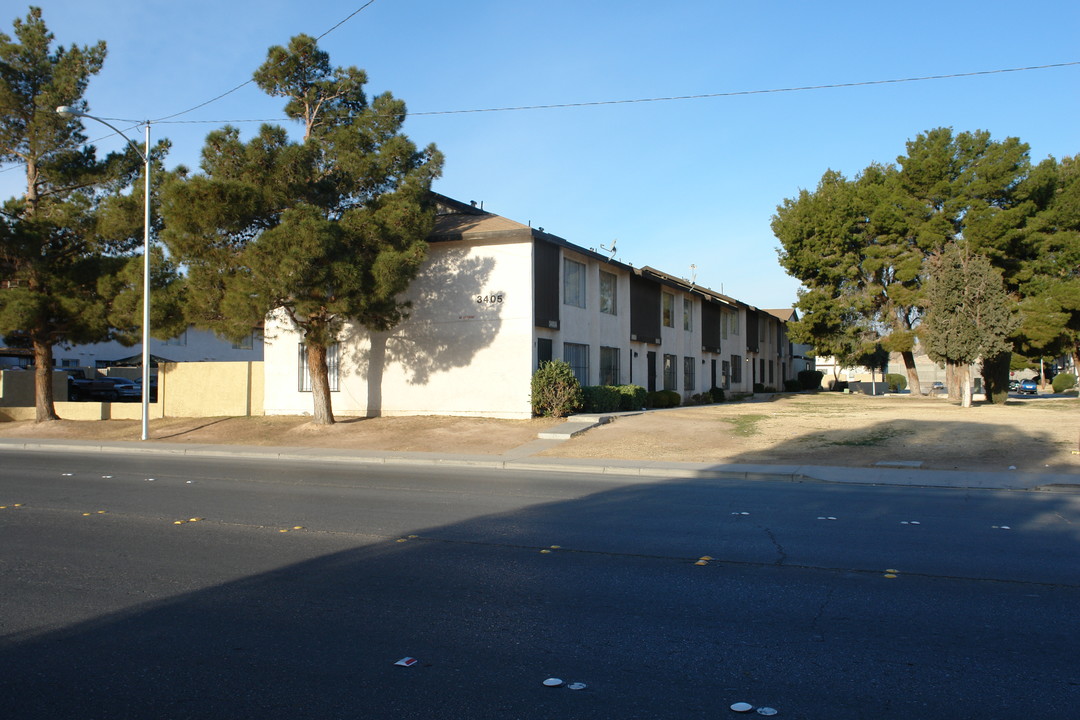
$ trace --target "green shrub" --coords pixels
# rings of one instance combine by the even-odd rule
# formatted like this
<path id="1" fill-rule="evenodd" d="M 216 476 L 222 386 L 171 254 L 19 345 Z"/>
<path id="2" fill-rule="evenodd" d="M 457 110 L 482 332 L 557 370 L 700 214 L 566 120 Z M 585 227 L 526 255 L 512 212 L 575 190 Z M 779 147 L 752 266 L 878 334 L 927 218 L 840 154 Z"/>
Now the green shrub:
<path id="1" fill-rule="evenodd" d="M 725 398 L 725 392 L 722 388 L 713 386 L 709 391 L 711 398 L 713 403 L 719 403 L 724 402 Z"/>
<path id="2" fill-rule="evenodd" d="M 753 391 L 756 395 L 756 393 L 765 393 L 765 387 L 763 383 L 753 383 Z"/>
<path id="3" fill-rule="evenodd" d="M 643 387 L 635 385 L 622 385 L 617 387 L 620 397 L 620 402 L 619 409 L 622 411 L 634 411 L 642 409 L 646 406 L 647 396 L 647 391 Z"/>
<path id="4" fill-rule="evenodd" d="M 655 409 L 676 407 L 680 405 L 682 400 L 678 392 L 665 390 L 648 393 L 646 402 L 646 406 Z"/>
<path id="5" fill-rule="evenodd" d="M 587 386 L 582 388 L 583 402 L 583 411 L 591 413 L 604 413 L 617 411 L 620 407 L 621 395 L 617 386 Z"/>
<path id="6" fill-rule="evenodd" d="M 560 360 L 543 363 L 533 375 L 531 385 L 531 400 L 532 410 L 535 415 L 561 417 L 572 413 L 582 407 L 582 393 L 580 384 L 568 363 Z"/>
<path id="7" fill-rule="evenodd" d="M 897 393 L 907 388 L 907 379 L 904 374 L 890 373 L 886 375 L 886 382 L 891 392 Z"/>
<path id="8" fill-rule="evenodd" d="M 815 390 L 820 389 L 824 373 L 816 370 L 803 370 L 798 373 L 798 380 L 802 388 L 806 390 Z"/>
<path id="9" fill-rule="evenodd" d="M 1054 393 L 1062 393 L 1076 386 L 1077 382 L 1077 377 L 1071 373 L 1060 373 L 1053 378 L 1052 385 Z"/>
<path id="10" fill-rule="evenodd" d="M 803 386 L 799 380 L 788 379 L 784 381 L 784 388 L 785 392 L 798 392 L 802 390 Z"/>
<path id="11" fill-rule="evenodd" d="M 774 393 L 776 392 L 776 388 L 772 386 L 768 385 L 764 385 L 766 386 L 763 386 L 761 392 L 766 393 Z"/>

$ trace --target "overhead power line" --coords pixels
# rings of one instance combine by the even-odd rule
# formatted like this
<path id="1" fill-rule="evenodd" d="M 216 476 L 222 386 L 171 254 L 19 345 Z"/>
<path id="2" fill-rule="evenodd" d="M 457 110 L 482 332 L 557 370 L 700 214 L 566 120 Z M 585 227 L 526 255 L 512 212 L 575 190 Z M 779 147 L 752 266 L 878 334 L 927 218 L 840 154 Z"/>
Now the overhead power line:
<path id="1" fill-rule="evenodd" d="M 153 120 L 152 123 L 160 123 L 184 115 L 211 104 L 231 94 L 252 83 L 254 79 L 249 79 L 221 94 L 185 110 Z M 316 37 L 316 40 L 320 40 L 334 31 L 365 9 L 374 3 L 377 0 L 368 0 L 368 1 L 343 19 Z"/>
<path id="2" fill-rule="evenodd" d="M 514 106 L 449 110 L 410 112 L 408 117 L 555 109 L 663 102 L 797 92 L 919 82 L 933 80 L 952 79 L 1075 66 L 1080 65 L 1080 61 L 1001 69 L 890 79 L 776 88 L 644 98 Z M 287 118 L 249 119 L 169 121 L 164 119 L 154 122 L 165 122 L 198 124 L 268 122 L 278 122 Z"/>
<path id="3" fill-rule="evenodd" d="M 676 96 L 568 103 L 454 110 L 431 111 L 408 113 L 412 117 L 419 116 L 549 109 L 660 102 L 792 92 L 904 83 L 1008 73 L 1080 65 L 1080 61 L 1014 68 L 903 78 L 780 88 L 724 92 Z"/>

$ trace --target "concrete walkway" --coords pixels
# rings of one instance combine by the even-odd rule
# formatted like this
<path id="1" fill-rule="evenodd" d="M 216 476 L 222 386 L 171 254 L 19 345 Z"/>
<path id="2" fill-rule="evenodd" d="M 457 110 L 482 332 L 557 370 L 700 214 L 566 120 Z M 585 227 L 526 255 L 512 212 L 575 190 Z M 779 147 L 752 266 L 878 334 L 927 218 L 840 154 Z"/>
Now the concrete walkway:
<path id="1" fill-rule="evenodd" d="M 653 481 L 658 479 L 681 478 L 728 480 L 761 480 L 891 486 L 985 489 L 1080 493 L 1080 475 L 1061 473 L 1053 474 L 924 470 L 913 468 L 869 467 L 837 467 L 802 465 L 718 464 L 534 457 L 535 453 L 561 443 L 559 437 L 543 437 L 501 455 L 472 455 L 416 452 L 363 451 L 332 448 L 243 446 L 239 445 L 187 444 L 146 441 L 114 442 L 59 440 L 35 440 L 0 438 L 0 451 L 71 452 L 93 452 L 135 455 L 149 454 L 211 458 L 236 458 L 296 460 L 314 462 L 453 467 L 559 472 L 590 476 L 609 475 Z M 572 422 L 561 427 L 567 433 L 580 431 Z"/>

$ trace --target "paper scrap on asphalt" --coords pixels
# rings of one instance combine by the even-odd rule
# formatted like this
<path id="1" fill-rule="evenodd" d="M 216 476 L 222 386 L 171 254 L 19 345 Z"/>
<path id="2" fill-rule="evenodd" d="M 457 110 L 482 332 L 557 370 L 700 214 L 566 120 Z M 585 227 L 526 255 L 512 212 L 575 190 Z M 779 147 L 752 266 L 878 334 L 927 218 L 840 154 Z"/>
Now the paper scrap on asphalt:
<path id="1" fill-rule="evenodd" d="M 410 667 L 418 663 L 418 659 L 411 657 L 404 657 L 393 664 L 397 666 Z"/>

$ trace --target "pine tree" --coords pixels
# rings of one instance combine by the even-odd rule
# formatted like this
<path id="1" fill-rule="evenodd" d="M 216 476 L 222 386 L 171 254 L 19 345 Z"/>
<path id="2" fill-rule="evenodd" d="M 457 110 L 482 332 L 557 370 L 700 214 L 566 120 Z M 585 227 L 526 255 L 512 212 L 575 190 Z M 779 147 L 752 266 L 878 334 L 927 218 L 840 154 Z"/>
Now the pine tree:
<path id="1" fill-rule="evenodd" d="M 434 221 L 429 192 L 431 183 L 441 171 L 442 156 L 432 145 L 420 152 L 401 131 L 406 112 L 404 103 L 385 92 L 369 102 L 363 90 L 367 76 L 356 67 L 335 68 L 313 38 L 299 34 L 286 47 L 271 47 L 266 61 L 254 74 L 256 83 L 269 95 L 286 98 L 285 115 L 303 124 L 303 141 L 292 142 L 284 128 L 265 124 L 249 142 L 242 142 L 237 128 L 228 127 L 210 134 L 202 152 L 202 174 L 178 179 L 165 190 L 166 239 L 170 248 L 187 266 L 189 316 L 195 324 L 233 336 L 243 335 L 270 313 L 282 313 L 302 334 L 311 378 L 315 424 L 333 424 L 327 355 L 348 321 L 373 330 L 387 330 L 402 319 L 407 307 L 398 299 L 418 271 Z"/>
<path id="2" fill-rule="evenodd" d="M 56 106 L 67 105 L 82 113 L 88 109 L 82 97 L 92 76 L 100 71 L 107 52 L 104 41 L 91 46 L 53 47 L 54 36 L 48 31 L 39 8 L 31 7 L 26 19 L 14 21 L 14 38 L 0 32 L 0 161 L 25 166 L 26 191 L 23 197 L 7 200 L 0 218 L 0 278 L 6 286 L 0 290 L 0 332 L 8 341 L 31 346 L 34 356 L 36 421 L 57 420 L 52 385 L 53 347 L 60 342 L 83 343 L 116 339 L 130 343 L 136 336 L 141 298 L 141 197 L 124 194 L 136 179 L 143 162 L 131 149 L 99 159 L 87 142 L 80 120 L 57 115 Z M 159 255 L 155 284 L 168 285 L 177 276 Z M 160 159 L 168 145 L 162 142 L 153 154 Z M 158 321 L 164 322 L 163 307 L 158 308 Z"/>
<path id="3" fill-rule="evenodd" d="M 919 329 L 919 336 L 930 358 L 952 369 L 952 376 L 961 390 L 961 400 L 964 407 L 971 407 L 971 388 L 970 365 L 980 358 L 993 357 L 1008 352 L 1010 347 L 1009 337 L 1018 325 L 1013 305 L 1005 291 L 1000 270 L 993 267 L 985 256 L 970 253 L 964 242 L 952 242 L 942 251 L 928 258 L 926 265 L 925 302 L 927 310 Z"/>

